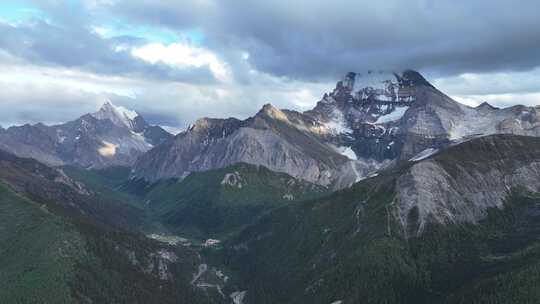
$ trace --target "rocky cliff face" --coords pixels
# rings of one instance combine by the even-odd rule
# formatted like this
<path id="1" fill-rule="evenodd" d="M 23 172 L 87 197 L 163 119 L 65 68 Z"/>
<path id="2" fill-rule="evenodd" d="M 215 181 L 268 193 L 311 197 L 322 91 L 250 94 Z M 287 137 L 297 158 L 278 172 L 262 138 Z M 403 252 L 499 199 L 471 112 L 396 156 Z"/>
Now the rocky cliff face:
<path id="1" fill-rule="evenodd" d="M 75 164 L 80 166 L 98 168 L 113 165 L 131 165 L 139 155 L 171 138 L 171 135 L 159 127 L 150 125 L 137 113 L 107 102 L 101 108 L 98 112 L 85 115 L 76 120 L 61 125 L 49 126 L 41 124 L 12 127 L 0 133 L 0 148 L 23 157 L 29 157 L 51 165 Z"/>
<path id="2" fill-rule="evenodd" d="M 294 120 L 296 113 L 282 111 L 266 104 L 256 116 L 243 121 L 232 119 L 223 120 L 217 119 L 201 119 L 187 131 L 178 135 L 175 139 L 148 152 L 139 159 L 134 168 L 134 178 L 142 178 L 153 181 L 161 178 L 178 177 L 184 177 L 193 172 L 219 168 L 241 162 L 265 166 L 274 171 L 283 172 L 302 179 L 324 185 L 332 184 L 341 170 L 349 164 L 349 159 L 325 143 L 315 134 L 302 128 L 298 121 Z"/>
<path id="3" fill-rule="evenodd" d="M 505 201 L 514 189 L 534 193 L 540 192 L 540 139 L 529 137 L 505 135 L 494 135 L 476 139 L 449 148 L 441 153 L 420 161 L 409 167 L 397 180 L 395 204 L 399 221 L 408 233 L 421 234 L 428 223 L 450 224 L 475 223 L 486 217 L 488 208 L 503 208 Z"/>

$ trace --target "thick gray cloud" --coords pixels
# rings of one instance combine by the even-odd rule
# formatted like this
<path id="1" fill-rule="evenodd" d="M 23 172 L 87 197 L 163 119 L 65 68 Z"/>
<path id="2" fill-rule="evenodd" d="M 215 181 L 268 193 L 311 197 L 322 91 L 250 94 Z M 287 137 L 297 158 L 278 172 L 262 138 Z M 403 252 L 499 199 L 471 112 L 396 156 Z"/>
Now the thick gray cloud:
<path id="1" fill-rule="evenodd" d="M 73 88 L 55 85 L 44 86 L 40 85 L 26 84 L 15 85 L 11 83 L 0 82 L 0 122 L 4 127 L 12 125 L 16 125 L 41 122 L 48 124 L 54 124 L 63 122 L 77 118 L 80 114 L 85 113 L 94 112 L 97 107 L 102 101 L 99 96 Z"/>
<path id="2" fill-rule="evenodd" d="M 113 51 L 120 39 L 105 39 L 87 29 L 98 13 L 113 18 L 126 18 L 137 24 L 151 24 L 180 32 L 196 28 L 203 32 L 205 45 L 229 62 L 234 75 L 239 81 L 249 81 L 247 74 L 251 68 L 277 76 L 283 76 L 311 81 L 335 79 L 347 71 L 415 69 L 437 76 L 454 75 L 467 72 L 520 71 L 540 66 L 540 23 L 537 16 L 538 3 L 534 0 L 524 0 L 517 3 L 501 0 L 473 0 L 458 4 L 454 1 L 400 0 L 376 1 L 343 0 L 335 1 L 313 0 L 286 1 L 282 0 L 249 1 L 189 0 L 182 1 L 168 0 L 159 1 L 129 0 L 104 1 L 88 0 L 75 10 L 59 1 L 35 1 L 59 26 L 43 23 L 22 27 L 3 26 L 0 30 L 0 47 L 35 61 L 40 60 L 67 66 L 80 66 L 94 72 L 113 74 L 135 74 L 186 82 L 208 82 L 213 79 L 208 67 L 176 69 L 164 64 L 150 64 L 134 57 L 128 51 Z M 246 51 L 249 55 L 248 65 L 242 64 L 241 56 Z M 124 37 L 124 43 L 136 44 L 132 37 Z"/>
<path id="3" fill-rule="evenodd" d="M 155 81 L 125 77 L 100 76 L 91 73 L 75 72 L 69 69 L 62 69 L 37 66 L 26 66 L 25 61 L 13 64 L 0 64 L 0 69 L 11 72 L 0 75 L 0 124 L 4 126 L 19 124 L 43 122 L 49 124 L 72 120 L 86 113 L 94 112 L 107 100 L 140 112 L 151 123 L 174 127 L 185 127 L 201 117 L 232 117 L 245 118 L 254 114 L 266 103 L 270 102 L 278 107 L 291 109 L 308 110 L 334 83 L 310 83 L 294 81 L 286 81 L 264 74 L 255 75 L 258 80 L 248 84 L 201 84 Z M 9 56 L 0 52 L 0 61 L 14 61 Z"/>
<path id="4" fill-rule="evenodd" d="M 45 121 L 51 123 L 70 120 L 86 112 L 94 111 L 105 98 L 142 112 L 151 122 L 178 127 L 186 125 L 203 116 L 221 117 L 234 116 L 242 118 L 254 114 L 262 104 L 270 102 L 279 107 L 303 110 L 311 108 L 325 91 L 330 91 L 341 76 L 348 71 L 418 69 L 442 90 L 459 100 L 472 104 L 487 100 L 501 106 L 519 103 L 537 104 L 540 97 L 540 82 L 536 81 L 540 70 L 540 22 L 537 17 L 537 1 L 526 0 L 515 3 L 499 0 L 488 1 L 472 0 L 458 4 L 454 1 L 404 0 L 373 1 L 273 0 L 260 1 L 176 0 L 147 1 L 143 0 L 79 0 L 76 9 L 62 0 L 26 0 L 44 12 L 44 18 L 14 24 L 0 23 L 0 68 L 11 73 L 0 74 L 0 123 L 5 124 Z M 99 34 L 95 27 L 117 25 L 134 26 L 146 29 L 169 29 L 180 37 L 194 29 L 202 33 L 201 41 L 187 46 L 202 49 L 207 65 L 185 64 L 181 47 L 171 47 L 170 42 L 125 33 Z M 146 58 L 134 56 L 133 48 L 143 48 L 150 43 L 156 44 Z M 225 77 L 216 79 L 216 73 L 223 66 L 226 70 Z M 195 55 L 188 55 L 186 59 L 196 61 Z"/>
<path id="5" fill-rule="evenodd" d="M 458 3 L 450 0 L 434 1 L 418 0 L 360 1 L 356 0 L 344 1 L 301 0 L 293 1 L 270 0 L 266 1 L 248 1 L 188 0 L 180 2 L 171 0 L 150 2 L 146 1 L 115 1 L 111 8 L 138 21 L 166 25 L 174 29 L 182 29 L 195 26 L 204 28 L 210 42 L 217 49 L 239 48 L 250 53 L 250 62 L 259 70 L 280 76 L 287 76 L 306 79 L 334 78 L 349 70 L 383 69 L 388 70 L 407 68 L 429 71 L 439 75 L 449 75 L 467 72 L 485 72 L 507 70 L 526 70 L 540 65 L 540 22 L 537 15 L 539 2 L 532 0 L 515 2 L 499 0 L 489 1 L 474 0 Z"/>

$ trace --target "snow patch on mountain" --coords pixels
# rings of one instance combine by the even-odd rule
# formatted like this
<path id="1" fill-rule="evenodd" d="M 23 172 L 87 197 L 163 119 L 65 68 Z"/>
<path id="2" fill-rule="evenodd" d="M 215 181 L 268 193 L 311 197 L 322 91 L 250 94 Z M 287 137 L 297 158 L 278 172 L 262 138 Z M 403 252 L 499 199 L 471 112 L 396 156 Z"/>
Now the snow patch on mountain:
<path id="1" fill-rule="evenodd" d="M 349 134 L 353 132 L 349 127 L 345 118 L 343 114 L 340 110 L 336 109 L 333 110 L 330 120 L 324 124 L 325 129 L 329 132 L 328 133 L 337 135 L 340 134 Z"/>
<path id="2" fill-rule="evenodd" d="M 221 182 L 221 185 L 227 185 L 241 189 L 244 185 L 245 183 L 239 172 L 235 171 L 235 172 L 226 174 Z"/>
<path id="3" fill-rule="evenodd" d="M 180 128 L 175 126 L 171 126 L 161 125 L 160 127 L 169 133 L 176 136 L 177 135 L 180 133 L 185 131 L 187 129 L 185 128 Z"/>
<path id="4" fill-rule="evenodd" d="M 352 149 L 351 147 L 343 146 L 341 147 L 336 147 L 336 151 L 345 156 L 351 160 L 356 160 L 358 159 L 356 154 Z"/>
<path id="5" fill-rule="evenodd" d="M 376 123 L 385 123 L 398 120 L 402 118 L 407 110 L 410 108 L 406 106 L 404 107 L 397 107 L 391 112 L 387 114 L 379 116 L 375 122 Z"/>
<path id="6" fill-rule="evenodd" d="M 341 169 L 337 181 L 337 188 L 343 188 L 351 186 L 353 184 L 369 177 L 392 164 L 391 160 L 378 161 L 374 159 L 359 158 L 358 160 L 351 160 L 344 165 Z"/>
<path id="7" fill-rule="evenodd" d="M 358 92 L 364 90 L 362 89 L 370 88 L 374 90 L 386 90 L 389 84 L 396 82 L 396 78 L 394 74 L 386 72 L 378 71 L 369 71 L 363 74 L 357 73 L 354 80 L 354 84 L 352 88 L 353 92 Z"/>
<path id="8" fill-rule="evenodd" d="M 142 150 L 147 150 L 153 147 L 153 145 L 147 141 L 143 134 L 144 133 L 138 133 L 131 131 L 131 137 L 136 140 L 135 141 L 139 142 L 143 145 L 147 147 Z"/>
<path id="9" fill-rule="evenodd" d="M 408 161 L 419 161 L 427 158 L 433 155 L 438 152 L 438 149 L 430 148 L 429 148 L 422 151 Z"/>
<path id="10" fill-rule="evenodd" d="M 412 102 L 416 100 L 414 88 L 411 86 L 411 82 L 404 78 L 404 74 L 399 73 L 402 77 L 395 73 L 380 71 L 368 71 L 365 73 L 348 73 L 341 82 L 342 86 L 351 94 L 353 98 L 348 100 L 349 103 L 357 101 L 365 101 L 371 99 L 383 102 Z"/>
<path id="11" fill-rule="evenodd" d="M 115 124 L 119 126 L 124 126 L 132 130 L 134 124 L 134 120 L 138 115 L 138 113 L 121 106 L 114 105 L 111 101 L 106 101 L 97 113 L 90 114 L 95 118 L 99 120 L 109 119 Z"/>
<path id="12" fill-rule="evenodd" d="M 292 194 L 286 193 L 288 194 L 284 194 L 282 198 L 286 200 L 292 201 L 293 199 L 294 201 L 294 196 Z"/>
<path id="13" fill-rule="evenodd" d="M 190 241 L 188 239 L 175 235 L 168 235 L 153 233 L 154 234 L 150 234 L 146 235 L 147 237 L 158 241 L 172 246 L 180 245 L 187 246 L 191 245 Z"/>
<path id="14" fill-rule="evenodd" d="M 112 106 L 114 107 L 115 111 L 119 113 L 125 118 L 130 119 L 128 120 L 133 120 L 138 116 L 137 112 L 133 111 L 121 106 L 113 105 Z"/>

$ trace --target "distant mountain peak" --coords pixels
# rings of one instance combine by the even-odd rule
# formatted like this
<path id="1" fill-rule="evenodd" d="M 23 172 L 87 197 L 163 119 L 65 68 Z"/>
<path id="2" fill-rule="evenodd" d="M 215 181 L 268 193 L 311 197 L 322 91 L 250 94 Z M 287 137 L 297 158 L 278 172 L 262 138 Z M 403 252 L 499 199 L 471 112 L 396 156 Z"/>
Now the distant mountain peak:
<path id="1" fill-rule="evenodd" d="M 262 108 L 259 112 L 259 115 L 262 114 L 275 119 L 287 121 L 288 119 L 286 114 L 282 111 L 271 104 L 267 102 Z"/>
<path id="2" fill-rule="evenodd" d="M 196 120 L 195 123 L 188 128 L 190 130 L 197 130 L 204 129 L 208 128 L 211 123 L 211 119 L 212 118 L 204 117 Z"/>
<path id="3" fill-rule="evenodd" d="M 433 87 L 433 85 L 427 81 L 421 73 L 417 71 L 409 69 L 405 70 L 404 70 L 400 77 L 405 80 L 410 82 L 410 84 L 415 85 L 424 85 L 429 87 Z"/>
<path id="4" fill-rule="evenodd" d="M 101 107 L 98 111 L 90 115 L 99 120 L 109 119 L 116 125 L 126 127 L 130 129 L 134 129 L 134 123 L 136 118 L 140 116 L 136 111 L 130 110 L 124 107 L 115 105 L 108 99 Z"/>
<path id="5" fill-rule="evenodd" d="M 495 110 L 499 109 L 499 108 L 492 105 L 487 102 L 484 102 L 482 103 L 475 108 L 480 109 L 484 109 Z"/>
<path id="6" fill-rule="evenodd" d="M 267 103 L 263 105 L 262 110 L 266 110 L 265 111 L 267 110 L 278 109 L 276 108 L 270 103 Z"/>
<path id="7" fill-rule="evenodd" d="M 187 133 L 198 134 L 215 138 L 219 138 L 229 134 L 240 126 L 241 121 L 235 118 L 221 119 L 211 118 L 205 117 L 199 119 L 192 125 L 187 129 Z"/>
<path id="8" fill-rule="evenodd" d="M 107 99 L 97 112 L 86 114 L 74 120 L 61 124 L 50 126 L 40 123 L 33 125 L 14 126 L 7 130 L 0 132 L 0 148 L 20 156 L 34 158 L 44 163 L 56 166 L 68 164 L 89 168 L 101 168 L 113 165 L 132 165 L 137 157 L 155 146 L 165 142 L 174 137 L 158 126 L 150 125 L 136 112 L 114 104 Z"/>

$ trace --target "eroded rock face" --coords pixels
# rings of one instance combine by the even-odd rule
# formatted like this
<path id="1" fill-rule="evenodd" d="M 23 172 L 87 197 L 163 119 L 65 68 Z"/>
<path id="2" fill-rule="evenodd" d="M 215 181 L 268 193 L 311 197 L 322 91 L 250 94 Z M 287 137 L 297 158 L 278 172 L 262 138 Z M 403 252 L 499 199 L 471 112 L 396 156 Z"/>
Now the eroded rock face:
<path id="1" fill-rule="evenodd" d="M 171 177 L 184 177 L 192 172 L 203 171 L 226 166 L 241 162 L 265 166 L 274 171 L 287 173 L 295 177 L 325 185 L 329 185 L 332 181 L 340 166 L 346 163 L 348 159 L 337 152 L 309 132 L 302 131 L 289 122 L 285 113 L 268 105 L 255 116 L 245 121 L 203 119 L 187 131 L 177 136 L 174 141 L 152 150 L 140 158 L 135 167 L 135 177 L 144 178 L 148 180 L 154 180 Z"/>
<path id="2" fill-rule="evenodd" d="M 445 224 L 474 223 L 484 218 L 489 208 L 503 208 L 505 200 L 512 191 L 518 189 L 533 192 L 540 192 L 540 142 L 539 138 L 499 135 L 480 138 L 451 148 L 445 152 L 414 164 L 402 175 L 398 178 L 396 189 L 397 194 L 395 204 L 397 217 L 407 234 L 421 234 L 427 224 L 431 222 Z"/>

